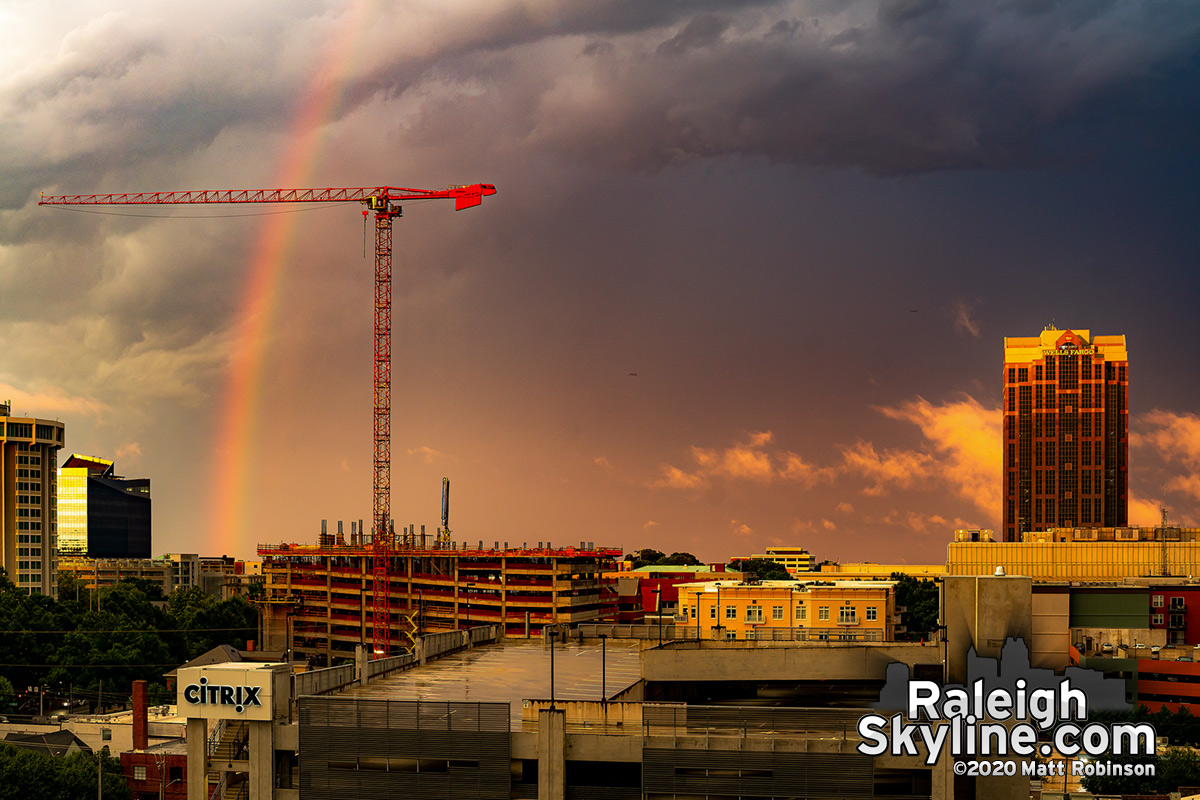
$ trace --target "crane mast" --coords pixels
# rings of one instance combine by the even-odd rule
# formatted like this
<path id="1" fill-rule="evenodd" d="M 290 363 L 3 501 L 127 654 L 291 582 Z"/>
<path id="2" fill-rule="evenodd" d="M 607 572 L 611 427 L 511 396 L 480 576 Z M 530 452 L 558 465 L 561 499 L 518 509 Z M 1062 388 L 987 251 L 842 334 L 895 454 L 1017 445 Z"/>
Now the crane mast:
<path id="1" fill-rule="evenodd" d="M 371 552 L 372 564 L 372 651 L 375 658 L 388 657 L 390 647 L 390 554 L 394 547 L 394 533 L 390 530 L 391 387 L 392 221 L 401 216 L 401 202 L 411 200 L 454 199 L 456 211 L 480 205 L 482 197 L 496 194 L 495 186 L 488 184 L 472 184 L 435 190 L 392 187 L 214 190 L 76 195 L 41 195 L 38 205 L 118 205 L 245 204 L 315 202 L 357 202 L 365 205 L 364 214 L 374 213 L 375 233 L 373 421 L 373 495 Z M 446 503 L 444 498 L 443 529 L 446 525 Z"/>

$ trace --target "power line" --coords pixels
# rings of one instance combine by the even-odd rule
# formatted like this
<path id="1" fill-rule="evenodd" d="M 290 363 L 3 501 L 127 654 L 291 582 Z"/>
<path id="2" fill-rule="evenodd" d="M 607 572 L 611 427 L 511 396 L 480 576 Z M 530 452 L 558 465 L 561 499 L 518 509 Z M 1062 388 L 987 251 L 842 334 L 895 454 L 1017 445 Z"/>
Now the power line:
<path id="1" fill-rule="evenodd" d="M 171 667 L 180 666 L 179 662 L 170 662 L 162 664 L 129 664 L 125 663 L 119 664 L 39 664 L 15 663 L 0 663 L 0 667 L 54 668 L 139 668 L 162 667 L 166 666 Z"/>
<path id="2" fill-rule="evenodd" d="M 215 632 L 258 631 L 257 625 L 253 627 L 244 627 L 230 628 L 226 627 L 216 628 L 164 629 L 130 629 L 96 630 L 75 629 L 63 630 L 37 630 L 21 629 L 0 631 L 1 634 L 43 633 L 52 634 L 87 633 L 104 634 L 127 633 L 145 633 L 149 634 L 164 633 L 192 633 Z"/>

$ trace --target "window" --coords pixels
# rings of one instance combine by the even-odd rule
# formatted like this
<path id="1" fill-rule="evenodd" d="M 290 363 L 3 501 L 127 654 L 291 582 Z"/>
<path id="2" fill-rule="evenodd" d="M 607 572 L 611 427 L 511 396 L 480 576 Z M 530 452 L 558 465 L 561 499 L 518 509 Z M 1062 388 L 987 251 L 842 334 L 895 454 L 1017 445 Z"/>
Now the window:
<path id="1" fill-rule="evenodd" d="M 133 769 L 133 776 L 134 780 L 142 781 L 146 780 L 146 767 L 143 765 L 136 765 Z"/>
<path id="2" fill-rule="evenodd" d="M 838 624 L 857 624 L 856 609 L 852 607 L 841 607 L 839 610 Z"/>
<path id="3" fill-rule="evenodd" d="M 1157 608 L 1161 608 L 1164 604 L 1164 595 L 1152 595 L 1152 607 Z"/>
<path id="4" fill-rule="evenodd" d="M 877 607 L 867 607 L 866 612 L 866 621 L 877 621 Z"/>
<path id="5" fill-rule="evenodd" d="M 1181 597 L 1171 597 L 1170 600 L 1170 609 L 1180 609 L 1185 607 L 1185 598 Z"/>
<path id="6" fill-rule="evenodd" d="M 716 605 L 710 606 L 710 619 L 717 620 L 717 609 Z"/>
<path id="7" fill-rule="evenodd" d="M 820 606 L 818 609 L 818 619 L 821 621 L 828 621 L 830 618 L 830 610 L 828 606 Z"/>
<path id="8" fill-rule="evenodd" d="M 763 620 L 762 606 L 752 605 L 746 607 L 745 622 L 751 623 L 764 621 Z"/>
<path id="9" fill-rule="evenodd" d="M 781 620 L 784 618 L 782 606 L 773 606 L 772 611 L 772 620 Z"/>
<path id="10" fill-rule="evenodd" d="M 1152 624 L 1159 625 L 1163 624 L 1164 618 L 1164 614 L 1153 614 L 1152 617 Z"/>
<path id="11" fill-rule="evenodd" d="M 737 616 L 737 610 L 736 606 L 726 606 L 725 611 L 725 618 L 728 620 L 736 620 Z"/>
<path id="12" fill-rule="evenodd" d="M 801 604 L 797 606 L 796 611 L 796 619 L 800 621 L 804 621 L 807 619 L 806 612 L 806 606 Z"/>

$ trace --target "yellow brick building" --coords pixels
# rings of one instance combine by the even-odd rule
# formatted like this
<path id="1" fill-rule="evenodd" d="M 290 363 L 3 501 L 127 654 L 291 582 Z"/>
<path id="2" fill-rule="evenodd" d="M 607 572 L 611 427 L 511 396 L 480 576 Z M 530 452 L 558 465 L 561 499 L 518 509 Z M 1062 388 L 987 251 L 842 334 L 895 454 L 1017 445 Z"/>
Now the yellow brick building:
<path id="1" fill-rule="evenodd" d="M 890 641 L 894 639 L 895 607 L 894 581 L 768 581 L 750 584 L 724 581 L 679 584 L 681 615 L 677 624 L 696 626 L 702 639 L 789 639 L 843 641 Z"/>
<path id="2" fill-rule="evenodd" d="M 813 556 L 803 547 L 782 547 L 766 547 L 766 553 L 750 555 L 750 559 L 758 559 L 775 562 L 785 567 L 790 574 L 805 573 L 813 571 L 815 561 Z"/>

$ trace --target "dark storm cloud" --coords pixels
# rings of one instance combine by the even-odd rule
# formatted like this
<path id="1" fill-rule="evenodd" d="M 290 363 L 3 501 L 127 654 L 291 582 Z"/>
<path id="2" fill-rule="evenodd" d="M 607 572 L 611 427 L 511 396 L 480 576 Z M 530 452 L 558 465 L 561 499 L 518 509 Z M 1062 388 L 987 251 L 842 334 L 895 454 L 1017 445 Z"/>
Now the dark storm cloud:
<path id="1" fill-rule="evenodd" d="M 1039 166 L 1053 159 L 1076 159 L 1114 133 L 1183 144 L 1196 129 L 1197 113 L 1187 100 L 1200 90 L 1196 61 L 1200 18 L 1194 6 L 1122 3 L 1030 7 L 906 1 L 880 5 L 852 4 L 830 17 L 805 20 L 802 7 L 788 8 L 793 20 L 761 17 L 745 28 L 716 16 L 699 15 L 675 29 L 649 31 L 619 40 L 616 52 L 597 56 L 589 71 L 568 73 L 546 90 L 539 105 L 547 143 L 584 157 L 644 170 L 655 170 L 682 159 L 742 155 L 795 163 L 848 166 L 883 174 L 932 170 Z M 584 100 L 566 82 L 578 81 Z"/>
<path id="2" fill-rule="evenodd" d="M 1131 135 L 1189 147 L 1199 113 L 1185 100 L 1199 91 L 1200 14 L 1191 3 L 944 2 L 929 0 L 842 3 L 796 2 L 487 3 L 446 12 L 445 24 L 425 24 L 419 10 L 390 5 L 371 21 L 371 53 L 344 84 L 335 116 L 344 118 L 366 102 L 415 94 L 427 98 L 420 111 L 396 122 L 417 139 L 439 138 L 469 119 L 497 152 L 514 146 L 549 147 L 584 160 L 650 172 L 681 160 L 742 154 L 790 163 L 848 166 L 884 174 L 934 170 L 1037 166 L 1051 159 L 1085 157 L 1098 141 L 1118 146 Z M 4 112 L 1 207 L 18 207 L 51 182 L 96 185 L 105 174 L 135 174 L 156 164 L 163 173 L 229 131 L 284 131 L 328 40 L 336 35 L 340 16 L 309 3 L 288 20 L 276 14 L 236 20 L 246 26 L 206 37 L 188 38 L 170 16 L 103 15 L 67 35 L 58 53 L 9 78 L 0 94 Z M 449 86 L 471 82 L 485 91 L 438 100 Z"/>

